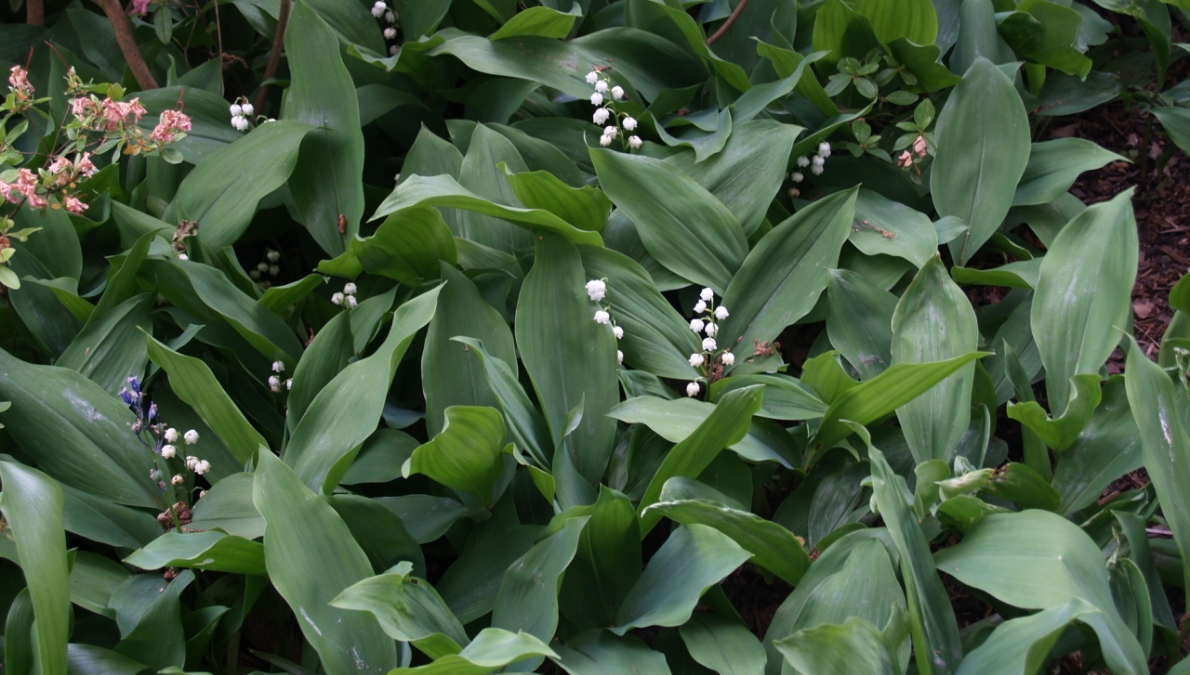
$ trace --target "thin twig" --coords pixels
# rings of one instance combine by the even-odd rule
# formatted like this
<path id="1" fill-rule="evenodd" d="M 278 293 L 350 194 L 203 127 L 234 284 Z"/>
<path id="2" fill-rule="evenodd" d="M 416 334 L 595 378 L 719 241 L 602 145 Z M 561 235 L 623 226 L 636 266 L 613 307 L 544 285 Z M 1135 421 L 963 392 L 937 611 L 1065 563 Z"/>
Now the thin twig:
<path id="1" fill-rule="evenodd" d="M 129 21 L 118 0 L 94 0 L 104 11 L 113 26 L 119 46 L 126 61 L 142 90 L 157 89 L 158 85 L 142 55 L 136 42 L 130 27 Z"/>
<path id="2" fill-rule="evenodd" d="M 45 21 L 44 10 L 44 0 L 26 0 L 26 6 L 27 12 L 26 21 L 29 25 L 44 26 Z"/>
<path id="3" fill-rule="evenodd" d="M 291 0 L 281 0 L 277 28 L 272 49 L 263 80 L 266 84 L 262 85 L 257 97 L 255 107 L 256 111 L 263 114 L 265 103 L 267 99 L 268 87 L 267 82 L 274 78 L 280 61 L 291 4 Z"/>
<path id="4" fill-rule="evenodd" d="M 749 2 L 749 0 L 741 0 L 732 13 L 720 28 L 711 36 L 705 41 L 708 46 L 712 45 L 720 39 L 733 25 Z"/>

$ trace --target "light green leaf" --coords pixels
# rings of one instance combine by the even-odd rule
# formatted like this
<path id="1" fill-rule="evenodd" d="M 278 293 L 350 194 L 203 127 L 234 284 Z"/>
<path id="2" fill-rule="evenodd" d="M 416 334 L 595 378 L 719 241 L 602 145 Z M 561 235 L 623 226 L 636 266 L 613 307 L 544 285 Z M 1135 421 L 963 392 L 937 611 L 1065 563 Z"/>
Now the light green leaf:
<path id="1" fill-rule="evenodd" d="M 1190 147 L 1190 110 L 1174 107 L 1155 107 L 1152 111 L 1157 117 L 1173 142 L 1186 153 Z"/>
<path id="2" fill-rule="evenodd" d="M 237 473 L 222 479 L 209 490 L 206 495 L 197 501 L 192 509 L 192 521 L 185 529 L 196 532 L 205 530 L 209 531 L 217 528 L 233 535 L 248 539 L 254 539 L 262 537 L 265 531 L 265 520 L 257 510 L 252 500 L 254 473 Z"/>
<path id="3" fill-rule="evenodd" d="M 1042 258 L 1036 258 L 1031 260 L 1014 261 L 998 267 L 987 269 L 978 269 L 955 266 L 951 268 L 951 275 L 956 283 L 971 285 L 985 285 L 1027 289 L 1031 290 L 1037 287 Z"/>
<path id="4" fill-rule="evenodd" d="M 565 574 L 559 596 L 561 613 L 576 626 L 598 628 L 613 625 L 622 601 L 641 574 L 642 564 L 639 523 L 631 501 L 623 494 L 602 485 L 598 497 L 593 505 L 575 507 L 564 512 L 567 517 L 589 517 L 581 536 L 576 554 Z"/>
<path id="5" fill-rule="evenodd" d="M 1033 144 L 1025 170 L 1016 189 L 1013 206 L 1045 204 L 1054 201 L 1066 193 L 1083 172 L 1098 169 L 1114 161 L 1126 161 L 1124 157 L 1109 151 L 1091 141 L 1075 138 L 1062 138 Z"/>
<path id="6" fill-rule="evenodd" d="M 559 657 L 553 661 L 570 675 L 614 675 L 633 671 L 655 675 L 671 675 L 664 654 L 650 650 L 639 638 L 631 635 L 616 636 L 606 631 L 598 629 L 583 632 L 573 637 L 564 645 L 553 646 Z"/>
<path id="7" fill-rule="evenodd" d="M 582 532 L 590 517 L 574 517 L 566 519 L 560 530 L 541 540 L 505 571 L 495 601 L 492 617 L 492 626 L 511 631 L 523 631 L 546 642 L 552 640 L 558 627 L 559 611 L 558 594 L 563 574 L 575 556 Z"/>
<path id="8" fill-rule="evenodd" d="M 150 587 L 147 583 L 139 587 L 144 591 L 135 621 L 131 623 L 131 629 L 127 631 L 117 608 L 119 622 L 123 639 L 113 650 L 118 653 L 149 665 L 158 670 L 174 667 L 179 669 L 184 663 L 186 654 L 184 629 L 182 625 L 180 595 L 194 581 L 194 573 L 189 570 L 184 570 L 171 581 L 158 586 L 155 579 Z M 129 578 L 129 584 L 138 578 L 134 576 Z"/>
<path id="9" fill-rule="evenodd" d="M 786 661 L 798 675 L 846 675 L 850 673 L 861 672 L 877 675 L 897 675 L 900 671 L 894 646 L 885 634 L 864 618 L 852 617 L 839 626 L 828 624 L 802 630 L 774 643 L 776 647 L 784 656 Z"/>
<path id="10" fill-rule="evenodd" d="M 1060 453 L 1073 445 L 1090 420 L 1101 399 L 1100 379 L 1098 373 L 1072 376 L 1072 386 L 1071 397 L 1064 413 L 1059 417 L 1050 419 L 1045 410 L 1035 401 L 1008 403 L 1007 413 L 1010 418 L 1020 422 L 1037 434 L 1047 445 Z"/>
<path id="11" fill-rule="evenodd" d="M 679 627 L 679 632 L 691 656 L 700 664 L 722 675 L 753 675 L 762 671 L 765 661 L 765 652 L 758 639 L 741 623 L 712 614 L 699 613 L 692 616 L 691 621 Z"/>
<path id="12" fill-rule="evenodd" d="M 317 652 L 328 675 L 386 673 L 397 665 L 396 651 L 391 639 L 383 633 L 373 618 L 329 605 L 344 589 L 372 575 L 371 565 L 343 522 L 330 506 L 304 484 L 297 474 L 268 451 L 259 454 L 253 490 L 253 503 L 267 522 L 265 560 L 271 582 L 294 611 L 305 638 Z"/>
<path id="13" fill-rule="evenodd" d="M 991 62 L 981 57 L 973 64 L 956 87 L 940 113 L 935 133 L 938 152 L 931 170 L 931 188 L 936 208 L 941 216 L 957 216 L 969 226 L 969 232 L 949 244 L 954 260 L 964 265 L 998 229 L 1012 202 L 1012 197 L 1028 162 L 1030 146 L 1029 127 L 1024 107 L 1009 78 Z"/>
<path id="14" fill-rule="evenodd" d="M 862 252 L 868 255 L 886 254 L 904 258 L 920 268 L 936 253 L 938 245 L 937 231 L 926 215 L 903 204 L 891 200 L 871 190 L 861 189 L 856 200 L 853 228 L 847 240 Z"/>
<path id="15" fill-rule="evenodd" d="M 520 11 L 488 38 L 493 41 L 523 36 L 537 36 L 563 39 L 568 36 L 577 18 L 582 18 L 582 9 L 577 1 L 570 11 L 565 13 L 546 6 L 531 7 Z"/>
<path id="16" fill-rule="evenodd" d="M 1143 465 L 1140 434 L 1129 406 L 1123 376 L 1110 377 L 1103 387 L 1101 403 L 1075 443 L 1059 456 L 1054 472 L 1052 483 L 1059 493 L 1062 501 L 1057 512 L 1066 516 L 1095 502 L 1113 481 Z"/>
<path id="17" fill-rule="evenodd" d="M 494 407 L 452 406 L 445 409 L 445 420 L 442 430 L 429 442 L 417 448 L 402 468 L 402 475 L 407 478 L 414 474 L 422 474 L 444 485 L 469 493 L 477 498 L 481 504 L 490 506 L 498 495 L 493 495 L 493 490 L 504 468 L 503 453 L 506 430 L 501 414 Z"/>
<path id="18" fill-rule="evenodd" d="M 1046 373 L 1048 399 L 1053 412 L 1065 411 L 1070 394 L 1070 378 L 1076 375 L 1097 373 L 1120 340 L 1120 331 L 1126 328 L 1132 311 L 1131 290 L 1137 273 L 1138 237 L 1131 205 L 1131 191 L 1126 191 L 1109 201 L 1091 206 L 1073 219 L 1057 235 L 1043 260 L 1031 311 L 1032 330 Z"/>
<path id="19" fill-rule="evenodd" d="M 126 558 L 128 564 L 147 570 L 168 567 L 191 568 L 240 574 L 266 575 L 263 545 L 257 542 L 216 531 L 190 533 L 168 532 Z"/>
<path id="20" fill-rule="evenodd" d="M 412 286 L 417 286 L 428 280 L 438 278 L 441 263 L 456 264 L 457 250 L 452 233 L 438 210 L 428 207 L 404 209 L 388 216 L 373 235 L 362 239 L 357 236 L 350 241 L 345 252 L 335 259 L 322 261 L 317 268 L 320 272 L 354 279 L 363 272 L 383 275 Z"/>
<path id="21" fill-rule="evenodd" d="M 849 270 L 829 270 L 827 332 L 831 343 L 859 373 L 861 380 L 870 380 L 886 370 L 892 363 L 892 320 L 897 304 L 896 296 L 874 285 L 862 276 Z"/>
<path id="22" fill-rule="evenodd" d="M 1010 620 L 1000 624 L 982 644 L 967 654 L 956 675 L 1015 675 L 1038 672 L 1049 656 L 1051 650 L 1067 626 L 1073 621 L 1087 614 L 1096 613 L 1096 609 L 1082 600 L 1074 599 L 1070 603 L 1050 608 L 1036 614 Z"/>
<path id="23" fill-rule="evenodd" d="M 508 179 L 517 197 L 526 208 L 546 210 L 583 231 L 603 232 L 613 204 L 602 191 L 590 186 L 576 188 L 568 185 L 548 171 L 529 171 L 521 173 L 508 173 Z"/>
<path id="24" fill-rule="evenodd" d="M 934 45 L 938 32 L 938 19 L 934 4 L 928 0 L 913 0 L 895 4 L 878 0 L 860 0 L 856 6 L 856 12 L 868 19 L 877 38 L 883 43 L 888 43 L 899 38 L 904 38 L 919 45 Z"/>
<path id="25" fill-rule="evenodd" d="M 497 628 L 485 628 L 458 654 L 447 655 L 426 666 L 396 668 L 387 675 L 486 675 L 496 669 L 535 656 L 558 657 L 544 642 L 524 632 L 513 633 Z"/>
<path id="26" fill-rule="evenodd" d="M 111 393 L 117 392 L 127 378 L 132 375 L 143 376 L 148 357 L 143 347 L 142 331 L 151 333 L 152 327 L 151 309 L 154 297 L 150 294 L 143 294 L 128 299 L 99 318 L 88 323 L 54 364 L 80 372 Z"/>

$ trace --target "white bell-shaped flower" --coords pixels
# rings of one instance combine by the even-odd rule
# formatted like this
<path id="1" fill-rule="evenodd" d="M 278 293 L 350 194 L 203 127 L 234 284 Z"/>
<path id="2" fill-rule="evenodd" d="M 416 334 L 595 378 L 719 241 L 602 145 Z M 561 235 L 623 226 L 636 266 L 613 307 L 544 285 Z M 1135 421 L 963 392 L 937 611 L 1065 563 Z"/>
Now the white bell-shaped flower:
<path id="1" fill-rule="evenodd" d="M 687 384 L 686 390 L 687 396 L 692 397 L 697 396 L 700 391 L 700 385 L 696 382 L 691 382 Z"/>

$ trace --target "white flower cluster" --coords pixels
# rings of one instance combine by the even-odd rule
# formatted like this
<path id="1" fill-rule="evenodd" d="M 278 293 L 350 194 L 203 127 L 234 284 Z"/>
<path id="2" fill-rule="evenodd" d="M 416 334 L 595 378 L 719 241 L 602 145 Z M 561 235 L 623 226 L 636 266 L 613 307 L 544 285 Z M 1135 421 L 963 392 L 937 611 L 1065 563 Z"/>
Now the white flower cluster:
<path id="1" fill-rule="evenodd" d="M 709 288 L 703 288 L 700 293 L 699 300 L 693 307 L 694 313 L 702 317 L 692 319 L 688 327 L 697 334 L 705 335 L 701 343 L 702 351 L 691 354 L 688 361 L 693 368 L 703 368 L 704 374 L 708 374 L 717 361 L 724 366 L 732 366 L 735 362 L 735 355 L 730 350 L 720 350 L 716 340 L 719 329 L 719 322 L 726 319 L 730 315 L 728 309 L 723 304 L 715 305 L 713 291 Z M 700 394 L 701 386 L 697 381 L 691 381 L 686 388 L 687 395 L 692 397 Z"/>
<path id="2" fill-rule="evenodd" d="M 594 86 L 595 91 L 590 98 L 591 103 L 598 107 L 592 117 L 593 121 L 596 125 L 605 126 L 599 142 L 601 146 L 607 147 L 618 137 L 622 136 L 621 125 L 624 132 L 630 132 L 635 131 L 638 125 L 637 120 L 626 114 L 616 113 L 612 107 L 610 100 L 605 106 L 606 94 L 614 101 L 624 100 L 624 89 L 619 86 L 610 86 L 610 79 L 602 75 L 600 71 L 594 70 L 586 74 L 585 81 Z M 636 135 L 631 135 L 626 140 L 627 146 L 633 149 L 639 149 L 643 144 L 642 139 Z M 615 124 L 609 125 L 605 124 L 610 120 Z M 619 118 L 623 115 L 622 123 Z"/>
<path id="3" fill-rule="evenodd" d="M 596 323 L 610 325 L 617 340 L 622 339 L 624 335 L 624 329 L 615 323 L 610 313 L 610 304 L 606 306 L 601 304 L 600 309 L 596 311 L 593 318 Z M 602 303 L 607 294 L 606 280 L 591 280 L 586 283 L 585 288 L 591 302 Z M 622 350 L 617 350 L 617 361 L 622 364 L 624 356 Z"/>
<path id="4" fill-rule="evenodd" d="M 246 131 L 250 128 L 251 124 L 250 120 L 254 113 L 254 106 L 248 102 L 247 97 L 240 97 L 230 106 L 231 120 L 231 125 L 237 130 L 242 132 Z"/>
<path id="5" fill-rule="evenodd" d="M 280 393 L 283 385 L 286 391 L 292 389 L 292 378 L 282 381 L 279 375 L 285 371 L 285 364 L 281 361 L 276 361 L 272 363 L 272 371 L 277 374 L 268 377 L 268 383 L 271 391 L 275 393 Z"/>
<path id="6" fill-rule="evenodd" d="M 348 282 L 344 287 L 342 292 L 334 293 L 331 298 L 331 302 L 336 305 L 340 305 L 345 306 L 350 309 L 354 309 L 358 304 L 355 295 L 357 291 L 357 287 L 355 283 Z"/>
<path id="7" fill-rule="evenodd" d="M 199 439 L 199 433 L 192 429 L 181 435 L 175 428 L 167 428 L 163 435 L 166 444 L 161 447 L 160 453 L 163 458 L 170 459 L 178 457 L 178 449 L 174 444 L 178 442 L 180 436 L 183 441 L 187 445 L 196 445 Z M 200 459 L 195 456 L 185 456 L 185 462 L 186 468 L 198 475 L 203 475 L 211 470 L 211 465 L 209 461 Z M 171 479 L 172 484 L 179 485 L 183 483 L 185 479 L 182 474 L 176 474 Z"/>
<path id="8" fill-rule="evenodd" d="M 266 259 L 262 261 L 253 269 L 249 271 L 249 275 L 252 279 L 257 281 L 258 286 L 263 290 L 266 290 L 272 286 L 271 282 L 266 279 L 262 280 L 263 275 L 277 276 L 280 272 L 280 268 L 278 264 L 281 254 L 277 251 L 270 249 L 266 249 Z"/>
<path id="9" fill-rule="evenodd" d="M 810 156 L 802 156 L 797 159 L 797 163 L 798 167 L 803 168 L 809 167 L 811 173 L 815 175 L 821 175 L 824 170 L 825 159 L 831 155 L 831 147 L 829 143 L 824 141 L 819 144 L 816 155 Z M 793 182 L 798 183 L 804 181 L 804 174 L 800 172 L 794 172 L 789 176 Z"/>
<path id="10" fill-rule="evenodd" d="M 395 26 L 397 19 L 397 14 L 387 4 L 384 0 L 377 0 L 371 8 L 371 12 L 374 17 L 378 19 L 382 18 L 389 25 L 383 29 L 383 34 L 386 40 L 394 40 L 397 36 L 397 30 Z M 389 53 L 394 56 L 398 53 L 399 48 L 396 44 L 389 47 Z"/>

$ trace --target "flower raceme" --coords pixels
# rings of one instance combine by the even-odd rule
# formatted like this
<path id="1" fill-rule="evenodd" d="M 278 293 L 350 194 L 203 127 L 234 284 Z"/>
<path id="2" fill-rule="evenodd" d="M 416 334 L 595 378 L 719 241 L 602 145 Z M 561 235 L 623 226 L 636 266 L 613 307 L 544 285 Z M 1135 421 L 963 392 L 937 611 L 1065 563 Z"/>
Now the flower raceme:
<path id="1" fill-rule="evenodd" d="M 696 314 L 702 315 L 691 320 L 688 327 L 697 334 L 705 335 L 701 341 L 702 351 L 691 354 L 688 360 L 692 368 L 702 369 L 703 377 L 712 381 L 722 376 L 722 368 L 734 365 L 736 357 L 728 350 L 720 350 L 716 338 L 719 331 L 719 322 L 731 315 L 724 305 L 715 305 L 714 292 L 709 288 L 703 288 L 699 294 L 699 298 L 693 309 Z M 701 393 L 701 387 L 696 380 L 687 385 L 687 395 L 692 397 Z"/>
<path id="2" fill-rule="evenodd" d="M 624 100 L 625 90 L 619 85 L 612 86 L 609 79 L 598 70 L 593 70 L 585 75 L 585 81 L 595 87 L 589 102 L 598 107 L 592 116 L 592 122 L 603 127 L 609 120 L 614 121 L 616 125 L 606 126 L 599 140 L 600 146 L 609 147 L 617 137 L 623 138 L 620 127 L 629 132 L 636 130 L 638 121 L 625 113 L 618 113 L 609 105 L 604 105 L 609 95 L 612 101 Z M 638 135 L 631 135 L 621 141 L 630 149 L 638 149 L 643 146 L 643 141 Z"/>

